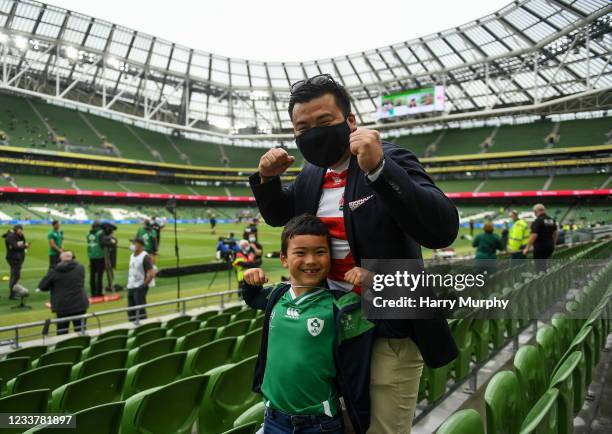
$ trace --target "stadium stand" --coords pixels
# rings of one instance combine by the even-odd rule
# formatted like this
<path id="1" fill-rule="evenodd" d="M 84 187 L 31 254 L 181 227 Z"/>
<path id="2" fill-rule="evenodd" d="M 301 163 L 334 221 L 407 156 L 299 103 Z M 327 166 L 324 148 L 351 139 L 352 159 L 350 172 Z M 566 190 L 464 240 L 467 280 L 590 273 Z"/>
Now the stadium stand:
<path id="1" fill-rule="evenodd" d="M 519 149 L 539 149 L 547 147 L 546 139 L 552 130 L 553 124 L 548 121 L 537 121 L 537 122 L 526 124 L 504 125 L 500 126 L 497 131 L 494 138 L 494 144 L 490 151 L 495 152 L 515 151 Z"/>
<path id="2" fill-rule="evenodd" d="M 48 140 L 48 132 L 43 124 L 34 114 L 26 99 L 24 98 L 0 93 L 0 126 L 0 130 L 4 131 L 9 137 L 9 142 L 17 146 L 57 149 L 55 145 Z"/>
<path id="3" fill-rule="evenodd" d="M 525 177 L 518 177 L 502 178 L 488 179 L 484 184 L 480 190 L 481 192 L 504 191 L 529 190 L 542 190 L 548 178 L 546 177 L 531 177 L 527 176 Z"/>
<path id="4" fill-rule="evenodd" d="M 567 147 L 570 146 L 579 146 L 600 145 L 610 143 L 612 140 L 610 133 L 612 130 L 612 120 L 609 118 L 574 120 L 560 122 L 559 127 L 559 141 L 555 146 Z"/>
<path id="5" fill-rule="evenodd" d="M 605 181 L 606 182 L 610 175 L 606 174 L 588 174 L 586 175 L 555 175 L 549 187 L 550 190 L 588 189 L 597 189 L 601 188 Z"/>

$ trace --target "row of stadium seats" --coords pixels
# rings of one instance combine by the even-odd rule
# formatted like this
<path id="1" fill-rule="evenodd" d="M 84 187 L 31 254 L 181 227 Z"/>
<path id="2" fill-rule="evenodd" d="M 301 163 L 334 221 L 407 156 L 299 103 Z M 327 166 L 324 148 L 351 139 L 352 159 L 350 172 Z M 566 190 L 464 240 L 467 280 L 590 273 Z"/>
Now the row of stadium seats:
<path id="1" fill-rule="evenodd" d="M 448 418 L 438 430 L 436 434 L 478 434 L 491 433 L 525 434 L 534 433 L 570 433 L 574 431 L 573 419 L 582 408 L 592 376 L 593 370 L 600 361 L 600 356 L 612 327 L 612 287 L 610 283 L 612 275 L 612 265 L 608 265 L 590 276 L 590 283 L 565 304 L 565 313 L 555 313 L 549 323 L 539 327 L 534 344 L 522 345 L 515 355 L 513 363 L 514 371 L 499 371 L 488 384 L 484 395 L 485 419 L 483 423 L 479 412 L 474 409 L 461 410 Z"/>

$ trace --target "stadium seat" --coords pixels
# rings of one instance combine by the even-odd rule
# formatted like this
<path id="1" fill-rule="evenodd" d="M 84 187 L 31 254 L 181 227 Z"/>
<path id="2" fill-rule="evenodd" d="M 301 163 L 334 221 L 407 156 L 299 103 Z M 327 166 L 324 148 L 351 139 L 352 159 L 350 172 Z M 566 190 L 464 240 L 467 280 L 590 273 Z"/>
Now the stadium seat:
<path id="1" fill-rule="evenodd" d="M 549 385 L 551 388 L 555 388 L 559 391 L 558 404 L 558 414 L 559 424 L 558 428 L 559 434 L 571 434 L 573 431 L 573 422 L 575 411 L 574 407 L 576 388 L 574 383 L 580 363 L 583 359 L 583 354 L 579 351 L 575 351 L 565 358 L 561 365 L 557 368 L 553 375 Z"/>
<path id="2" fill-rule="evenodd" d="M 191 316 L 187 315 L 182 315 L 184 316 L 179 316 L 171 319 L 166 322 L 164 326 L 169 330 L 183 323 L 191 321 Z"/>
<path id="3" fill-rule="evenodd" d="M 30 357 L 31 360 L 35 360 L 43 354 L 47 352 L 48 347 L 44 345 L 39 346 L 34 346 L 22 348 L 14 351 L 6 355 L 6 359 L 18 357 Z"/>
<path id="4" fill-rule="evenodd" d="M 487 360 L 489 356 L 489 343 L 491 339 L 491 325 L 489 320 L 485 319 L 476 319 L 472 322 L 471 329 L 472 333 L 473 349 L 474 358 L 477 363 L 481 363 Z"/>
<path id="5" fill-rule="evenodd" d="M 59 363 L 29 370 L 18 375 L 7 383 L 7 392 L 11 394 L 16 393 L 40 389 L 54 389 L 69 381 L 72 364 L 68 363 Z"/>
<path id="6" fill-rule="evenodd" d="M 88 347 L 83 350 L 82 360 L 85 360 L 89 358 L 97 356 L 108 352 L 118 350 L 125 349 L 127 342 L 127 336 L 116 336 L 94 342 Z"/>
<path id="7" fill-rule="evenodd" d="M 193 425 L 198 415 L 199 406 L 203 399 L 209 379 L 207 375 L 199 375 L 183 379 L 164 386 L 143 391 L 127 399 L 121 426 L 121 434 L 140 434 L 144 433 L 151 434 L 190 434 Z"/>
<path id="8" fill-rule="evenodd" d="M 123 392 L 123 399 L 126 399 L 135 394 L 145 390 L 170 383 L 180 378 L 183 371 L 187 353 L 185 352 L 177 352 L 161 356 L 149 361 L 132 366 L 128 370 L 125 384 Z"/>
<path id="9" fill-rule="evenodd" d="M 545 325 L 539 329 L 536 336 L 536 340 L 539 351 L 544 360 L 547 373 L 547 378 L 550 378 L 557 363 L 561 355 L 561 352 L 558 339 L 557 329 L 549 325 Z"/>
<path id="10" fill-rule="evenodd" d="M 436 434 L 485 434 L 482 421 L 479 413 L 473 409 L 466 409 L 457 412 L 452 415 L 440 426 L 436 432 Z"/>
<path id="11" fill-rule="evenodd" d="M 210 318 L 219 314 L 219 310 L 209 310 L 204 312 L 203 312 L 195 316 L 193 319 L 201 322 L 205 321 Z"/>
<path id="12" fill-rule="evenodd" d="M 163 328 L 153 328 L 128 338 L 126 349 L 132 349 L 138 347 L 142 345 L 162 338 L 167 335 L 167 329 Z"/>
<path id="13" fill-rule="evenodd" d="M 264 422 L 265 410 L 265 405 L 263 401 L 261 401 L 246 410 L 239 416 L 235 420 L 233 426 L 238 427 L 250 423 L 256 423 L 257 428 Z"/>
<path id="14" fill-rule="evenodd" d="M 129 329 L 115 329 L 100 334 L 95 337 L 95 341 L 100 341 L 111 337 L 124 336 L 128 336 L 129 332 Z"/>
<path id="15" fill-rule="evenodd" d="M 56 350 L 68 347 L 78 346 L 79 347 L 84 348 L 89 346 L 91 341 L 91 337 L 86 335 L 76 336 L 69 338 L 60 341 L 55 344 L 54 349 Z"/>
<path id="16" fill-rule="evenodd" d="M 546 391 L 530 410 L 524 420 L 520 429 L 520 434 L 558 434 L 558 418 L 557 411 L 559 390 L 553 388 Z"/>
<path id="17" fill-rule="evenodd" d="M 189 333 L 184 336 L 180 337 L 177 341 L 176 348 L 177 351 L 186 351 L 206 344 L 212 342 L 215 338 L 217 331 L 215 328 L 203 328 Z"/>
<path id="18" fill-rule="evenodd" d="M 68 432 L 71 434 L 115 434 L 119 433 L 124 405 L 124 402 L 114 402 L 93 407 L 74 413 L 73 416 L 77 422 L 76 427 L 70 429 L 54 427 L 47 427 L 43 426 L 30 429 L 23 434 L 65 434 Z"/>
<path id="19" fill-rule="evenodd" d="M 120 401 L 127 371 L 126 369 L 119 369 L 106 371 L 73 381 L 53 390 L 50 407 L 49 411 L 56 412 L 72 413 L 103 404 L 113 402 Z"/>
<path id="20" fill-rule="evenodd" d="M 120 369 L 124 368 L 127 360 L 128 350 L 115 350 L 81 361 L 72 367 L 71 379 L 75 380 L 106 371 Z"/>
<path id="21" fill-rule="evenodd" d="M 250 328 L 251 331 L 263 327 L 265 319 L 265 316 L 259 316 L 252 320 Z"/>
<path id="22" fill-rule="evenodd" d="M 18 375 L 30 369 L 31 365 L 29 357 L 16 357 L 0 361 L 0 379 L 4 380 L 0 383 L 0 396 L 3 395 L 6 382 L 14 378 Z"/>
<path id="23" fill-rule="evenodd" d="M 203 374 L 213 369 L 228 363 L 231 363 L 236 344 L 237 338 L 231 337 L 217 340 L 197 348 L 192 349 L 187 352 L 187 359 L 185 363 L 184 376 Z"/>
<path id="24" fill-rule="evenodd" d="M 484 397 L 486 410 L 486 432 L 490 434 L 513 434 L 518 433 L 524 416 L 523 400 L 518 379 L 513 371 L 501 371 L 494 375 L 487 386 Z"/>
<path id="25" fill-rule="evenodd" d="M 253 422 L 235 427 L 229 430 L 224 432 L 223 434 L 252 434 L 256 432 L 259 426 L 254 422 Z"/>
<path id="26" fill-rule="evenodd" d="M 449 321 L 449 325 L 457 346 L 459 350 L 459 354 L 453 364 L 453 370 L 456 380 L 464 378 L 469 372 L 470 362 L 472 358 L 473 348 L 473 333 L 471 327 L 473 323 L 473 318 L 464 318 L 466 319 L 453 320 Z"/>
<path id="27" fill-rule="evenodd" d="M 559 345 L 563 354 L 568 349 L 570 344 L 572 340 L 575 335 L 574 326 L 573 320 L 569 319 L 565 314 L 561 313 L 557 313 L 552 316 L 551 323 L 557 331 Z"/>
<path id="28" fill-rule="evenodd" d="M 128 336 L 135 336 L 137 335 L 156 328 L 161 328 L 162 324 L 159 322 L 150 322 L 152 323 L 148 323 L 142 324 L 137 326 L 128 333 Z"/>
<path id="29" fill-rule="evenodd" d="M 524 345 L 519 348 L 514 357 L 514 364 L 515 372 L 521 388 L 524 401 L 526 404 L 526 408 L 531 408 L 542 395 L 546 389 L 547 385 L 547 376 L 545 370 L 544 360 L 542 359 L 541 354 L 535 346 L 529 345 Z"/>
<path id="30" fill-rule="evenodd" d="M 219 327 L 216 338 L 235 337 L 245 335 L 249 330 L 251 323 L 251 319 L 238 320 L 240 321 L 230 323 L 225 326 Z"/>
<path id="31" fill-rule="evenodd" d="M 136 364 L 145 362 L 166 354 L 173 352 L 176 346 L 177 338 L 171 337 L 166 337 L 142 345 L 129 351 L 126 367 L 130 367 Z"/>
<path id="32" fill-rule="evenodd" d="M 16 414 L 31 413 L 44 413 L 47 411 L 49 398 L 51 393 L 50 389 L 44 389 L 32 390 L 20 393 L 16 393 L 0 399 L 0 413 Z M 1 430 L 3 434 L 15 434 L 24 432 L 22 428 L 12 429 L 5 428 Z"/>
<path id="33" fill-rule="evenodd" d="M 572 352 L 578 350 L 583 352 L 585 364 L 585 385 L 589 385 L 592 380 L 592 370 L 594 366 L 594 355 L 595 348 L 593 330 L 591 326 L 589 326 L 581 329 L 570 345 L 568 352 Z"/>
<path id="34" fill-rule="evenodd" d="M 67 347 L 54 350 L 46 353 L 42 355 L 32 363 L 32 367 L 40 367 L 53 364 L 60 363 L 69 363 L 74 364 L 81 360 L 83 348 L 79 346 L 75 346 L 73 347 Z"/>
<path id="35" fill-rule="evenodd" d="M 206 434 L 212 432 L 222 432 L 233 427 L 234 420 L 245 411 L 262 399 L 251 391 L 251 382 L 257 358 L 253 356 L 235 364 L 225 366 L 212 375 L 203 400 L 199 417 L 198 428 L 200 434 Z"/>
<path id="36" fill-rule="evenodd" d="M 237 305 L 225 308 L 222 312 L 224 314 L 235 314 L 241 311 L 242 311 L 245 306 L 244 304 L 239 304 L 241 305 Z"/>
<path id="37" fill-rule="evenodd" d="M 257 354 L 259 353 L 262 334 L 262 328 L 254 330 L 242 336 L 238 337 L 234 354 L 233 360 L 238 361 Z"/>
<path id="38" fill-rule="evenodd" d="M 224 326 L 228 324 L 229 324 L 230 319 L 232 314 L 228 313 L 222 313 L 215 316 L 211 317 L 204 322 L 202 322 L 202 328 L 205 327 L 215 327 L 215 328 Z"/>
<path id="39" fill-rule="evenodd" d="M 491 333 L 490 331 L 491 342 L 494 350 L 497 350 L 504 346 L 506 341 L 505 332 L 505 321 L 501 319 L 492 319 L 490 321 Z"/>
<path id="40" fill-rule="evenodd" d="M 257 314 L 257 310 L 250 308 L 246 310 L 242 310 L 233 314 L 230 322 L 235 322 L 240 320 L 244 320 L 246 319 L 251 320 L 255 318 Z"/>
<path id="41" fill-rule="evenodd" d="M 196 321 L 188 321 L 179 324 L 168 330 L 168 336 L 180 338 L 200 328 L 200 322 Z"/>

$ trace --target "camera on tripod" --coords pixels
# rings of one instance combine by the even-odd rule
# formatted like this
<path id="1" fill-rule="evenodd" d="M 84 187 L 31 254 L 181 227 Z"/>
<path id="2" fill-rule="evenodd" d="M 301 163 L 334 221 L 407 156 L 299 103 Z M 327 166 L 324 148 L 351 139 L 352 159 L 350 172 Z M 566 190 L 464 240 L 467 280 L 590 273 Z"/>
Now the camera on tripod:
<path id="1" fill-rule="evenodd" d="M 225 237 L 219 237 L 217 246 L 216 250 L 216 254 L 217 260 L 231 263 L 235 259 L 235 255 L 239 248 L 237 241 L 233 238 Z"/>

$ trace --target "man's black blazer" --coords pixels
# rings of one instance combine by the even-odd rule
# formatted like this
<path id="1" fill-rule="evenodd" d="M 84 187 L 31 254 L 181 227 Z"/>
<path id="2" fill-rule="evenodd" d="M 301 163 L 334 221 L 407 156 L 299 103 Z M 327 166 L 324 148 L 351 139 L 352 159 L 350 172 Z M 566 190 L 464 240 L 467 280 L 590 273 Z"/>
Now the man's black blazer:
<path id="1" fill-rule="evenodd" d="M 420 245 L 430 248 L 442 248 L 451 244 L 457 235 L 459 222 L 456 206 L 434 184 L 414 154 L 391 143 L 383 142 L 385 161 L 383 170 L 374 182 L 370 182 L 358 165 L 356 156 L 352 156 L 349 164 L 343 211 L 350 249 L 357 264 L 363 259 L 422 259 Z M 305 162 L 303 169 L 292 184 L 282 187 L 279 177 L 262 184 L 258 172 L 250 176 L 250 184 L 260 211 L 265 221 L 272 226 L 283 226 L 294 216 L 306 213 L 316 215 L 322 191 L 322 184 L 326 170 Z M 435 319 L 397 321 L 398 331 L 383 326 L 380 335 L 386 337 L 411 337 L 419 348 L 426 364 L 430 367 L 441 367 L 457 357 L 457 348 L 445 319 L 441 315 Z"/>

